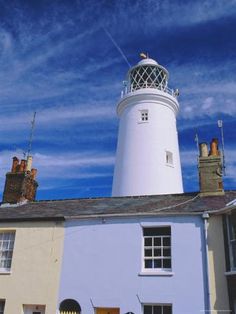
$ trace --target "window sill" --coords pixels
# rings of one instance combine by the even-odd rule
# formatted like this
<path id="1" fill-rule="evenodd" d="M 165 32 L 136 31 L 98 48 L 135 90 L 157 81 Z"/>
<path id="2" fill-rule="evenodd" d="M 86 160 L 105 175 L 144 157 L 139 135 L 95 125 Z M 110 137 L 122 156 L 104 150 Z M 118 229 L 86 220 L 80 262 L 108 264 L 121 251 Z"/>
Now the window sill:
<path id="1" fill-rule="evenodd" d="M 173 276 L 174 274 L 174 272 L 170 271 L 157 271 L 149 272 L 143 271 L 141 272 L 137 275 L 142 276 Z"/>
<path id="2" fill-rule="evenodd" d="M 11 273 L 11 271 L 0 271 L 0 275 L 10 275 Z"/>
<path id="3" fill-rule="evenodd" d="M 231 270 L 233 271 L 229 271 L 225 272 L 225 275 L 228 276 L 232 275 L 236 275 L 236 270 Z"/>
<path id="4" fill-rule="evenodd" d="M 169 163 L 166 163 L 166 166 L 169 167 L 174 168 L 174 165 Z"/>

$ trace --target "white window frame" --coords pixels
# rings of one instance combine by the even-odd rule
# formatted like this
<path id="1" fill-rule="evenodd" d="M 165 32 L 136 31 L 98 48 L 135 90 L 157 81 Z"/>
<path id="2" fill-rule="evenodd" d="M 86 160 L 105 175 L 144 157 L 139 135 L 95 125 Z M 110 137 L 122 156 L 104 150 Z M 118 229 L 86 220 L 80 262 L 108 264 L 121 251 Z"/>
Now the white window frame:
<path id="1" fill-rule="evenodd" d="M 149 110 L 147 109 L 143 109 L 141 110 L 140 111 L 140 115 L 139 122 L 144 123 L 148 123 L 149 121 Z"/>
<path id="2" fill-rule="evenodd" d="M 15 238 L 15 231 L 11 230 L 2 230 L 4 231 L 0 231 L 0 273 L 3 273 L 10 272 L 11 268 L 13 254 Z"/>
<path id="3" fill-rule="evenodd" d="M 144 307 L 147 306 L 151 306 L 152 308 L 152 314 L 154 314 L 154 307 L 161 307 L 161 313 L 159 314 L 166 314 L 165 312 L 165 308 L 167 307 L 171 307 L 171 314 L 173 313 L 173 309 L 172 304 L 143 304 L 143 314 L 144 314 Z"/>
<path id="4" fill-rule="evenodd" d="M 142 236 L 143 240 L 142 247 L 142 273 L 144 274 L 148 274 L 148 273 L 152 274 L 154 273 L 158 274 L 165 273 L 170 274 L 172 271 L 172 249 L 171 245 L 172 241 L 171 236 L 171 226 L 169 225 L 162 225 L 158 226 L 144 226 L 142 232 L 143 230 L 143 234 Z M 150 236 L 152 235 L 145 236 L 144 234 L 146 229 L 159 229 L 161 230 L 163 228 L 169 228 L 170 232 L 169 231 L 169 235 L 156 235 Z M 164 267 L 164 260 L 170 260 L 171 267 Z M 152 267 L 146 267 L 144 262 L 148 260 L 151 261 Z M 147 245 L 147 240 L 145 244 L 145 241 L 147 238 L 151 239 L 151 245 Z M 151 255 L 146 255 L 144 251 L 151 250 Z M 164 254 L 164 250 L 170 250 L 170 255 Z M 159 263 L 156 261 L 160 261 L 161 265 L 161 267 L 157 267 L 155 264 Z M 159 256 L 157 255 L 157 251 L 161 251 L 161 255 Z M 169 245 L 167 245 L 166 241 L 167 243 L 169 238 Z"/>

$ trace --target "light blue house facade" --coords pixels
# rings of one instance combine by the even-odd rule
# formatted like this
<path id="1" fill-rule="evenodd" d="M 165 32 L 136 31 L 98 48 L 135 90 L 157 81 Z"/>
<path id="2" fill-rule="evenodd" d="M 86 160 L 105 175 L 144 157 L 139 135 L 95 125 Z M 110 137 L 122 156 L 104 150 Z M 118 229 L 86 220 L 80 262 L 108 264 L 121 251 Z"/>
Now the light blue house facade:
<path id="1" fill-rule="evenodd" d="M 91 314 L 100 313 L 171 314 L 190 314 L 204 313 L 208 306 L 207 276 L 204 231 L 204 223 L 201 214 L 173 214 L 161 212 L 150 214 L 123 214 L 84 216 L 66 220 L 65 227 L 64 256 L 63 254 L 58 309 L 65 299 L 73 299 L 80 305 L 81 313 Z"/>

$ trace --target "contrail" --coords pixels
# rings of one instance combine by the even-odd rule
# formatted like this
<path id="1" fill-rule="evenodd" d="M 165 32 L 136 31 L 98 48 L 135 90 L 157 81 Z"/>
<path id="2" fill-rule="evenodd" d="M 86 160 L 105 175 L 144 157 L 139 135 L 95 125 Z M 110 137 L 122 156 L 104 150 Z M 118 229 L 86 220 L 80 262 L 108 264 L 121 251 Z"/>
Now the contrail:
<path id="1" fill-rule="evenodd" d="M 130 68 L 131 66 L 127 58 L 124 54 L 120 47 L 118 45 L 113 38 L 109 32 L 103 27 L 102 27 L 105 32 L 112 42 L 117 49 L 120 53 L 123 58 L 129 67 Z"/>

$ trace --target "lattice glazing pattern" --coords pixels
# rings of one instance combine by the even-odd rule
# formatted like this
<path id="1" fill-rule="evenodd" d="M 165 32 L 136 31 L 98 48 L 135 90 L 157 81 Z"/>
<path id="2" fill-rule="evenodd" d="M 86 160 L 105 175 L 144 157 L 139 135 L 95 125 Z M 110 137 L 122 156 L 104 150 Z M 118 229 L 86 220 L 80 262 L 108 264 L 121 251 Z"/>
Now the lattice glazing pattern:
<path id="1" fill-rule="evenodd" d="M 0 235 L 0 271 L 9 271 L 11 267 L 11 266 L 13 251 L 15 236 L 15 232 L 1 232 Z"/>
<path id="2" fill-rule="evenodd" d="M 167 73 L 161 68 L 157 66 L 147 65 L 143 66 L 140 66 L 133 69 L 130 73 L 130 90 L 132 91 L 144 88 L 152 88 L 165 89 L 167 86 Z"/>

